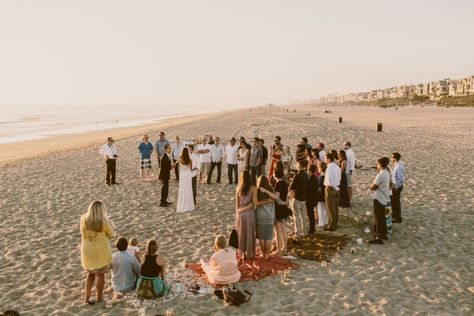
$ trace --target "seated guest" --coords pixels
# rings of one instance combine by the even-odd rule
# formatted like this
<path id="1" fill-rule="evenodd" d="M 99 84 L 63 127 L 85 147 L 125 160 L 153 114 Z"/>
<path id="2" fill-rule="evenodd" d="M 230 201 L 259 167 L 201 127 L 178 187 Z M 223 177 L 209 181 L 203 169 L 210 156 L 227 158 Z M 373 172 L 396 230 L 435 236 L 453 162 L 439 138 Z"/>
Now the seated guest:
<path id="1" fill-rule="evenodd" d="M 169 286 L 165 284 L 164 279 L 166 264 L 164 258 L 158 254 L 158 245 L 156 240 L 149 240 L 147 244 L 145 253 L 141 259 L 141 275 L 138 279 L 137 284 L 138 297 L 142 299 L 151 299 L 166 295 L 169 291 Z"/>
<path id="2" fill-rule="evenodd" d="M 121 294 L 127 292 L 131 291 L 135 289 L 136 281 L 141 269 L 140 264 L 136 258 L 127 251 L 128 242 L 126 238 L 120 237 L 116 242 L 116 248 L 119 250 L 113 254 L 112 269 L 112 287 L 114 291 L 114 298 L 120 298 Z"/>
<path id="3" fill-rule="evenodd" d="M 131 254 L 137 258 L 137 260 L 140 260 L 141 255 L 141 251 L 139 247 L 138 246 L 138 240 L 136 237 L 132 237 L 129 242 L 128 249 L 127 247 L 127 252 Z"/>
<path id="4" fill-rule="evenodd" d="M 238 268 L 237 260 L 235 250 L 227 246 L 227 240 L 223 235 L 219 235 L 215 238 L 214 247 L 214 252 L 209 261 L 205 259 L 201 259 L 201 266 L 212 285 L 224 285 L 239 282 L 241 274 Z"/>

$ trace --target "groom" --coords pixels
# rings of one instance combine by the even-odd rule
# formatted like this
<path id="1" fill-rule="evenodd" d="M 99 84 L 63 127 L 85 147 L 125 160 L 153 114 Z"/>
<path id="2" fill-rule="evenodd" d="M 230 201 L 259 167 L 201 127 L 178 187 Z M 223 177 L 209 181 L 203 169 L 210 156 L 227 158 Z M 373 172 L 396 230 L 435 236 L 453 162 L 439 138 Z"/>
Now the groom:
<path id="1" fill-rule="evenodd" d="M 165 153 L 163 155 L 161 159 L 161 166 L 160 170 L 159 177 L 162 183 L 161 195 L 161 199 L 160 206 L 163 207 L 168 207 L 172 203 L 167 202 L 167 199 L 169 190 L 169 186 L 170 172 L 172 168 L 171 148 L 170 144 L 166 144 L 164 148 Z"/>

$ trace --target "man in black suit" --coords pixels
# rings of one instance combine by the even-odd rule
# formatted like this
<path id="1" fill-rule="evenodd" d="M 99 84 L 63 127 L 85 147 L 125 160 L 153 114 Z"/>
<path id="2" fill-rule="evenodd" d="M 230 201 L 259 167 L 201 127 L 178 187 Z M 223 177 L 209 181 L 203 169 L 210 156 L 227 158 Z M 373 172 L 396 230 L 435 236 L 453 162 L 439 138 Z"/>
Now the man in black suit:
<path id="1" fill-rule="evenodd" d="M 166 150 L 161 159 L 161 166 L 160 170 L 159 177 L 162 183 L 161 196 L 160 207 L 168 207 L 172 203 L 167 202 L 167 199 L 169 190 L 169 186 L 170 172 L 172 168 L 171 148 L 170 144 L 166 144 L 164 149 Z"/>

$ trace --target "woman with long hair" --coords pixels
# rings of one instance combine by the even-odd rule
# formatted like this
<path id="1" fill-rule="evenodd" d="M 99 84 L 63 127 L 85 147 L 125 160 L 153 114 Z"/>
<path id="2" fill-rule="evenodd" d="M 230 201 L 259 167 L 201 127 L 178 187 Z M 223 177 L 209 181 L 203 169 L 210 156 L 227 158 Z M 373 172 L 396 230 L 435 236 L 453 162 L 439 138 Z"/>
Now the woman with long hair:
<path id="1" fill-rule="evenodd" d="M 240 172 L 249 170 L 249 156 L 250 152 L 245 141 L 241 139 L 239 149 L 237 154 L 238 164 L 238 172 L 240 176 L 241 174 L 242 173 Z"/>
<path id="2" fill-rule="evenodd" d="M 343 149 L 338 152 L 338 161 L 341 169 L 341 173 L 340 192 L 339 206 L 347 208 L 348 207 L 350 207 L 349 193 L 348 189 L 348 185 L 346 173 L 347 163 L 347 158 L 346 153 Z"/>
<path id="3" fill-rule="evenodd" d="M 81 238 L 81 264 L 88 274 L 85 281 L 85 297 L 84 302 L 91 305 L 95 302 L 91 298 L 91 291 L 95 280 L 96 286 L 96 298 L 97 302 L 103 301 L 104 276 L 110 269 L 112 261 L 112 252 L 109 240 L 113 234 L 111 226 L 107 216 L 107 212 L 105 204 L 101 200 L 96 200 L 90 204 L 86 213 L 81 216 L 80 224 Z"/>
<path id="4" fill-rule="evenodd" d="M 236 190 L 236 212 L 235 227 L 238 237 L 238 256 L 241 261 L 251 259 L 255 257 L 256 242 L 255 235 L 255 229 L 256 225 L 255 218 L 255 214 L 253 202 L 253 197 L 256 187 L 252 184 L 252 180 L 249 171 L 245 170 L 240 173 L 239 185 Z"/>
<path id="5" fill-rule="evenodd" d="M 253 199 L 253 203 L 256 209 L 256 236 L 259 240 L 263 258 L 267 258 L 271 250 L 274 231 L 275 213 L 275 202 L 279 197 L 279 193 L 274 193 L 272 188 L 269 183 L 267 177 L 263 176 L 259 176 L 257 180 L 257 188 L 254 192 Z"/>
<path id="6" fill-rule="evenodd" d="M 165 282 L 166 263 L 164 258 L 158 254 L 158 244 L 156 240 L 152 239 L 147 242 L 145 253 L 141 258 L 141 274 L 137 281 L 137 287 L 138 297 L 142 299 L 153 299 L 165 295 L 169 292 L 170 288 Z"/>
<path id="7" fill-rule="evenodd" d="M 293 160 L 293 156 L 291 154 L 290 147 L 288 146 L 286 146 L 281 156 L 281 161 L 283 165 L 284 171 L 284 175 L 287 180 L 290 178 L 290 171 Z"/>
<path id="8" fill-rule="evenodd" d="M 277 243 L 277 253 L 281 255 L 287 253 L 287 246 L 288 236 L 285 228 L 285 224 L 289 219 L 291 215 L 291 211 L 288 207 L 287 194 L 288 196 L 288 185 L 284 178 L 284 169 L 283 165 L 280 161 L 279 163 L 277 163 L 274 175 L 276 181 L 275 186 L 275 192 L 279 192 L 279 197 L 276 202 L 275 207 L 275 227 Z"/>
<path id="9" fill-rule="evenodd" d="M 195 207 L 194 203 L 194 199 L 192 187 L 192 160 L 190 159 L 189 150 L 187 147 L 184 147 L 180 156 L 178 160 L 179 168 L 179 186 L 177 208 L 177 212 L 184 212 L 193 211 Z"/>

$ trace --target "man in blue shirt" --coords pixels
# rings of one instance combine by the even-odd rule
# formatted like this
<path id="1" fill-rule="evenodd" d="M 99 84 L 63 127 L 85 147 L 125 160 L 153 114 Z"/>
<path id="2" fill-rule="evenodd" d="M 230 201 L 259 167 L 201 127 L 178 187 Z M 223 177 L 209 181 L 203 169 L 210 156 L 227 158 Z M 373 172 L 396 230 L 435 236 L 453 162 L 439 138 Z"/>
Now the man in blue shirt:
<path id="1" fill-rule="evenodd" d="M 392 189 L 392 197 L 391 201 L 392 213 L 392 223 L 402 223 L 401 209 L 400 196 L 403 189 L 403 185 L 405 181 L 405 169 L 403 164 L 400 160 L 401 156 L 399 152 L 395 152 L 391 154 L 391 159 L 394 166 L 392 174 L 392 179 L 395 184 Z"/>
<path id="2" fill-rule="evenodd" d="M 112 279 L 111 281 L 114 292 L 114 298 L 117 299 L 121 297 L 123 293 L 129 292 L 134 290 L 136 282 L 138 276 L 141 272 L 141 267 L 139 262 L 134 256 L 127 252 L 128 243 L 127 239 L 120 237 L 116 242 L 116 246 L 118 250 L 113 256 L 112 269 Z"/>
<path id="3" fill-rule="evenodd" d="M 141 180 L 145 182 L 145 173 L 146 175 L 146 180 L 147 182 L 150 178 L 151 162 L 151 155 L 153 151 L 154 148 L 152 144 L 148 141 L 149 139 L 148 135 L 144 135 L 143 140 L 138 147 L 141 157 Z"/>
<path id="4" fill-rule="evenodd" d="M 159 169 L 161 166 L 161 159 L 165 152 L 165 146 L 168 144 L 170 144 L 168 140 L 165 139 L 165 133 L 160 131 L 159 138 L 156 143 L 156 148 L 155 148 L 157 155 Z"/>

